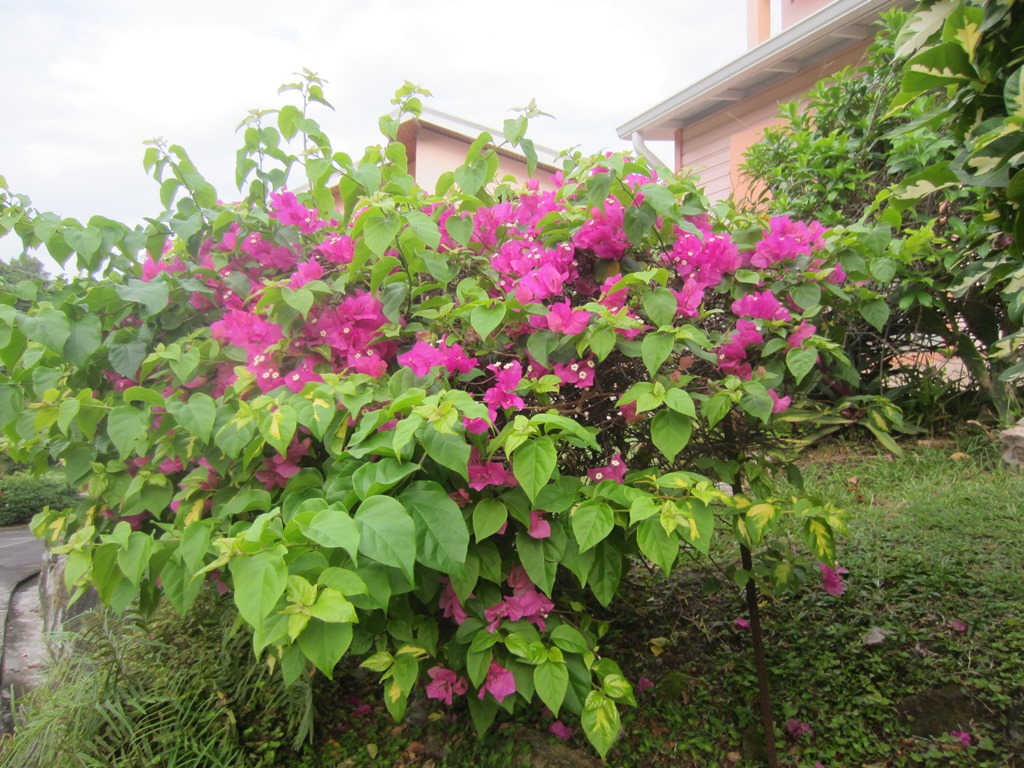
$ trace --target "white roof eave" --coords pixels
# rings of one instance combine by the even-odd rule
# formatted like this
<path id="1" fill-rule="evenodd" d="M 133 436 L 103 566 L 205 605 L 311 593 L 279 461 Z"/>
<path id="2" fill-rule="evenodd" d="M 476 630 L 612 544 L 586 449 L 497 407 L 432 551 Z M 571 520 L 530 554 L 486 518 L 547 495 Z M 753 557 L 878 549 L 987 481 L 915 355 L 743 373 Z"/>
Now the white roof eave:
<path id="1" fill-rule="evenodd" d="M 827 59 L 840 48 L 869 37 L 871 25 L 883 11 L 899 6 L 910 8 L 917 3 L 912 0 L 836 0 L 792 27 L 769 39 L 723 67 L 617 128 L 618 137 L 629 140 L 635 132 L 648 140 L 672 139 L 674 130 L 714 112 L 726 105 L 740 100 L 753 91 Z"/>

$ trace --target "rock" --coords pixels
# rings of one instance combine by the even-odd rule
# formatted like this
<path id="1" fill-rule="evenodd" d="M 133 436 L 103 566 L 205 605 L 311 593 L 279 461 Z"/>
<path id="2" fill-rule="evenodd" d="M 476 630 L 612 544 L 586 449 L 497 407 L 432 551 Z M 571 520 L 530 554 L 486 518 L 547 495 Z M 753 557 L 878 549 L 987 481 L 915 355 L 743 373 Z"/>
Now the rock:
<path id="1" fill-rule="evenodd" d="M 897 705 L 897 709 L 903 719 L 908 721 L 912 735 L 924 738 L 933 738 L 948 734 L 953 731 L 972 731 L 972 721 L 980 718 L 983 714 L 977 702 L 969 695 L 954 685 L 930 689 L 909 696 Z"/>
<path id="2" fill-rule="evenodd" d="M 894 631 L 885 628 L 873 627 L 864 634 L 861 639 L 862 645 L 869 647 L 878 647 L 883 645 L 887 642 L 888 638 L 894 635 Z"/>
<path id="3" fill-rule="evenodd" d="M 1002 444 L 1004 449 L 1003 456 L 1004 461 L 1013 466 L 1024 466 L 1024 419 L 1021 419 L 1016 425 L 1000 433 L 999 440 Z"/>

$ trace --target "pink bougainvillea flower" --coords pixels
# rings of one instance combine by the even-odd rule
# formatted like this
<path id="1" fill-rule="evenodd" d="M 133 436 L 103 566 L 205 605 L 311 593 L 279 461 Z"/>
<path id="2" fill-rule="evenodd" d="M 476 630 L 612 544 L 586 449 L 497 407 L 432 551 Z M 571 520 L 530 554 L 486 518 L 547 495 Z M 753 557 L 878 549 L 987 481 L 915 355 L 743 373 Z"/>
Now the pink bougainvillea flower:
<path id="1" fill-rule="evenodd" d="M 498 408 L 506 409 L 511 408 L 520 409 L 524 407 L 525 403 L 522 398 L 514 394 L 514 390 L 519 384 L 522 378 L 522 368 L 519 360 L 503 364 L 492 364 L 487 368 L 495 373 L 496 384 L 484 393 L 483 400 L 487 404 L 490 418 L 493 423 L 496 418 Z"/>
<path id="2" fill-rule="evenodd" d="M 773 414 L 777 414 L 783 412 L 790 406 L 792 398 L 789 396 L 780 397 L 776 391 L 769 388 L 768 393 L 773 402 L 772 411 Z"/>
<path id="3" fill-rule="evenodd" d="M 800 256 L 810 256 L 812 252 L 824 248 L 823 234 L 825 229 L 816 221 L 809 224 L 799 221 L 794 221 L 785 216 L 771 218 L 768 232 L 756 246 L 750 261 L 752 266 L 764 269 L 783 261 L 794 261 Z"/>
<path id="4" fill-rule="evenodd" d="M 461 625 L 468 617 L 451 584 L 447 577 L 442 577 L 441 580 L 445 585 L 439 599 L 439 606 L 443 612 L 444 618 L 450 618 L 457 624 Z"/>
<path id="5" fill-rule="evenodd" d="M 267 489 L 284 488 L 290 478 L 300 471 L 299 463 L 308 453 L 312 441 L 308 437 L 300 441 L 293 441 L 284 457 L 276 454 L 264 462 L 264 469 L 255 472 L 256 478 L 263 482 Z"/>
<path id="6" fill-rule="evenodd" d="M 791 349 L 802 347 L 805 340 L 813 335 L 817 331 L 816 326 L 803 322 L 786 338 L 787 346 Z"/>
<path id="7" fill-rule="evenodd" d="M 636 401 L 618 406 L 618 408 L 627 424 L 632 424 L 644 418 L 644 414 L 637 414 L 637 406 Z"/>
<path id="8" fill-rule="evenodd" d="M 479 453 L 473 448 L 468 467 L 469 487 L 477 491 L 489 486 L 503 486 L 514 487 L 519 484 L 512 471 L 500 462 L 483 462 Z"/>
<path id="9" fill-rule="evenodd" d="M 733 302 L 730 310 L 736 315 L 742 317 L 752 317 L 768 321 L 792 319 L 791 315 L 780 303 L 771 291 L 762 291 L 747 295 Z"/>
<path id="10" fill-rule="evenodd" d="M 544 316 L 533 315 L 529 318 L 531 327 L 539 329 L 546 329 L 567 335 L 573 336 L 583 332 L 586 328 L 592 314 L 584 310 L 572 310 L 569 299 L 549 306 L 549 314 Z"/>
<path id="11" fill-rule="evenodd" d="M 543 512 L 534 509 L 530 514 L 530 525 L 528 535 L 535 539 L 544 539 L 551 537 L 551 528 L 549 522 L 543 519 Z"/>
<path id="12" fill-rule="evenodd" d="M 313 280 L 317 280 L 324 275 L 324 268 L 314 259 L 309 260 L 296 265 L 293 275 L 289 281 L 288 287 L 295 291 Z"/>
<path id="13" fill-rule="evenodd" d="M 329 262 L 337 264 L 350 264 L 354 255 L 354 243 L 351 237 L 347 235 L 332 235 L 325 238 L 324 242 L 319 245 L 316 250 L 323 258 Z"/>
<path id="14" fill-rule="evenodd" d="M 612 457 L 607 465 L 587 470 L 588 477 L 595 483 L 607 480 L 611 480 L 617 482 L 622 482 L 626 471 L 626 467 L 619 452 L 616 452 Z"/>
<path id="15" fill-rule="evenodd" d="M 145 258 L 143 261 L 142 280 L 146 282 L 153 280 L 156 276 L 163 272 L 173 273 L 178 272 L 184 272 L 186 268 L 185 264 L 176 256 L 172 262 L 168 262 L 151 258 Z"/>
<path id="16" fill-rule="evenodd" d="M 797 741 L 806 735 L 813 736 L 813 730 L 811 726 L 794 718 L 790 718 L 786 724 L 786 732 L 793 741 Z"/>
<path id="17" fill-rule="evenodd" d="M 641 676 L 636 685 L 636 690 L 638 693 L 642 693 L 655 687 L 655 683 L 645 676 Z"/>
<path id="18" fill-rule="evenodd" d="M 595 376 L 595 359 L 591 356 L 582 361 L 578 360 L 568 364 L 554 363 L 554 373 L 561 379 L 563 383 L 570 384 L 579 388 L 589 388 L 594 384 Z"/>
<path id="19" fill-rule="evenodd" d="M 477 363 L 477 358 L 467 357 L 461 344 L 453 344 L 449 346 L 447 340 L 442 340 L 437 347 L 422 341 L 417 341 L 411 349 L 397 358 L 399 363 L 412 369 L 417 376 L 425 376 L 432 367 L 443 367 L 450 373 L 469 373 Z"/>
<path id="20" fill-rule="evenodd" d="M 822 579 L 822 585 L 824 590 L 829 594 L 835 596 L 839 596 L 843 594 L 845 590 L 845 586 L 840 575 L 847 573 L 847 569 L 839 567 L 833 569 L 824 563 L 819 563 Z"/>
<path id="21" fill-rule="evenodd" d="M 546 625 L 545 620 L 554 606 L 551 600 L 538 591 L 523 568 L 517 565 L 513 567 L 507 580 L 508 585 L 514 590 L 512 596 L 506 596 L 499 602 L 485 610 L 485 618 L 488 622 L 487 630 L 492 633 L 496 631 L 502 619 L 507 617 L 511 621 L 526 619 L 543 631 Z"/>
<path id="22" fill-rule="evenodd" d="M 687 279 L 684 283 L 681 291 L 673 291 L 677 300 L 677 314 L 687 317 L 694 318 L 699 316 L 699 311 L 704 298 L 706 288 L 697 281 L 692 279 Z"/>
<path id="23" fill-rule="evenodd" d="M 749 630 L 750 624 L 748 620 L 742 617 L 739 617 L 734 620 L 734 625 L 737 629 L 744 630 Z"/>
<path id="24" fill-rule="evenodd" d="M 488 691 L 495 699 L 499 704 L 507 697 L 516 692 L 515 680 L 511 672 L 492 660 L 489 668 L 484 685 L 478 692 L 478 698 L 482 700 Z"/>
<path id="25" fill-rule="evenodd" d="M 676 240 L 671 251 L 663 255 L 662 260 L 667 266 L 674 267 L 679 276 L 690 281 L 703 288 L 713 288 L 720 284 L 726 274 L 736 271 L 742 266 L 742 260 L 738 248 L 728 235 L 715 233 L 705 226 L 698 225 L 701 235 L 675 227 Z"/>
<path id="26" fill-rule="evenodd" d="M 464 417 L 463 422 L 464 427 L 467 433 L 474 434 L 486 434 L 490 428 L 490 425 L 486 419 L 480 418 L 468 418 Z"/>
<path id="27" fill-rule="evenodd" d="M 569 741 L 574 733 L 574 729 L 566 725 L 560 720 L 555 720 L 548 728 L 549 732 L 557 738 L 563 741 Z"/>
<path id="28" fill-rule="evenodd" d="M 622 258 L 629 246 L 629 241 L 624 231 L 624 221 L 625 209 L 616 197 L 610 196 L 604 202 L 603 208 L 591 208 L 590 217 L 572 237 L 573 245 L 579 249 L 590 250 L 601 259 L 617 260 Z"/>
<path id="29" fill-rule="evenodd" d="M 617 274 L 609 277 L 604 281 L 600 287 L 600 294 L 598 302 L 609 309 L 615 311 L 623 308 L 628 300 L 629 292 L 628 287 L 624 285 L 620 287 L 619 284 L 622 280 L 622 276 Z"/>
<path id="30" fill-rule="evenodd" d="M 963 746 L 968 747 L 972 744 L 972 738 L 971 733 L 959 731 L 951 731 L 949 735 L 955 739 L 959 740 Z"/>
<path id="31" fill-rule="evenodd" d="M 428 670 L 428 675 L 432 681 L 425 686 L 427 698 L 444 701 L 449 707 L 452 703 L 453 695 L 464 695 L 468 688 L 467 681 L 459 676 L 453 671 L 438 665 Z"/>
<path id="32" fill-rule="evenodd" d="M 327 222 L 319 218 L 317 212 L 301 204 L 293 193 L 284 190 L 270 195 L 270 215 L 278 220 L 283 226 L 297 226 L 302 234 L 310 234 L 327 225 Z"/>

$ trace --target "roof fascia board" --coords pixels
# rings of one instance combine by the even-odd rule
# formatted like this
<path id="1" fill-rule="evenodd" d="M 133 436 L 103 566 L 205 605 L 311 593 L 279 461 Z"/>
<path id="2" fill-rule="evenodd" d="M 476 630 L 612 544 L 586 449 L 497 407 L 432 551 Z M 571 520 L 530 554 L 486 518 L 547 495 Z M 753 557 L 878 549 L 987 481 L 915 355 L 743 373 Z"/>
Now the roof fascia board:
<path id="1" fill-rule="evenodd" d="M 908 0 L 836 0 L 792 27 L 771 38 L 713 73 L 617 128 L 619 138 L 627 139 L 637 132 L 642 134 L 668 120 L 686 117 L 686 106 L 709 100 L 720 91 L 729 91 L 774 75 L 799 71 L 802 62 L 800 52 L 812 44 L 832 35 L 842 36 L 847 28 L 869 24 L 883 11 L 898 5 L 908 6 L 914 4 Z"/>

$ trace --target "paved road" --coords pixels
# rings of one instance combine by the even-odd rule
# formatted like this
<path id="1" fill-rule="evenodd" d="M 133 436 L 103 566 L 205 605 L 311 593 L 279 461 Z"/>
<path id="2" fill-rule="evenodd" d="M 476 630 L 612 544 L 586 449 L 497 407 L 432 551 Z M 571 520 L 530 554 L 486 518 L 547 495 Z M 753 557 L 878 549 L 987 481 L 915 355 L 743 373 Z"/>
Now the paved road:
<path id="1" fill-rule="evenodd" d="M 42 665 L 42 642 L 24 642 L 35 639 L 40 622 L 37 591 L 28 584 L 15 595 L 15 588 L 22 582 L 33 577 L 41 570 L 44 547 L 30 532 L 27 525 L 0 527 L 0 690 L 0 734 L 11 731 L 8 687 L 21 688 L 37 674 Z M 4 646 L 5 638 L 11 647 L 5 650 Z"/>

